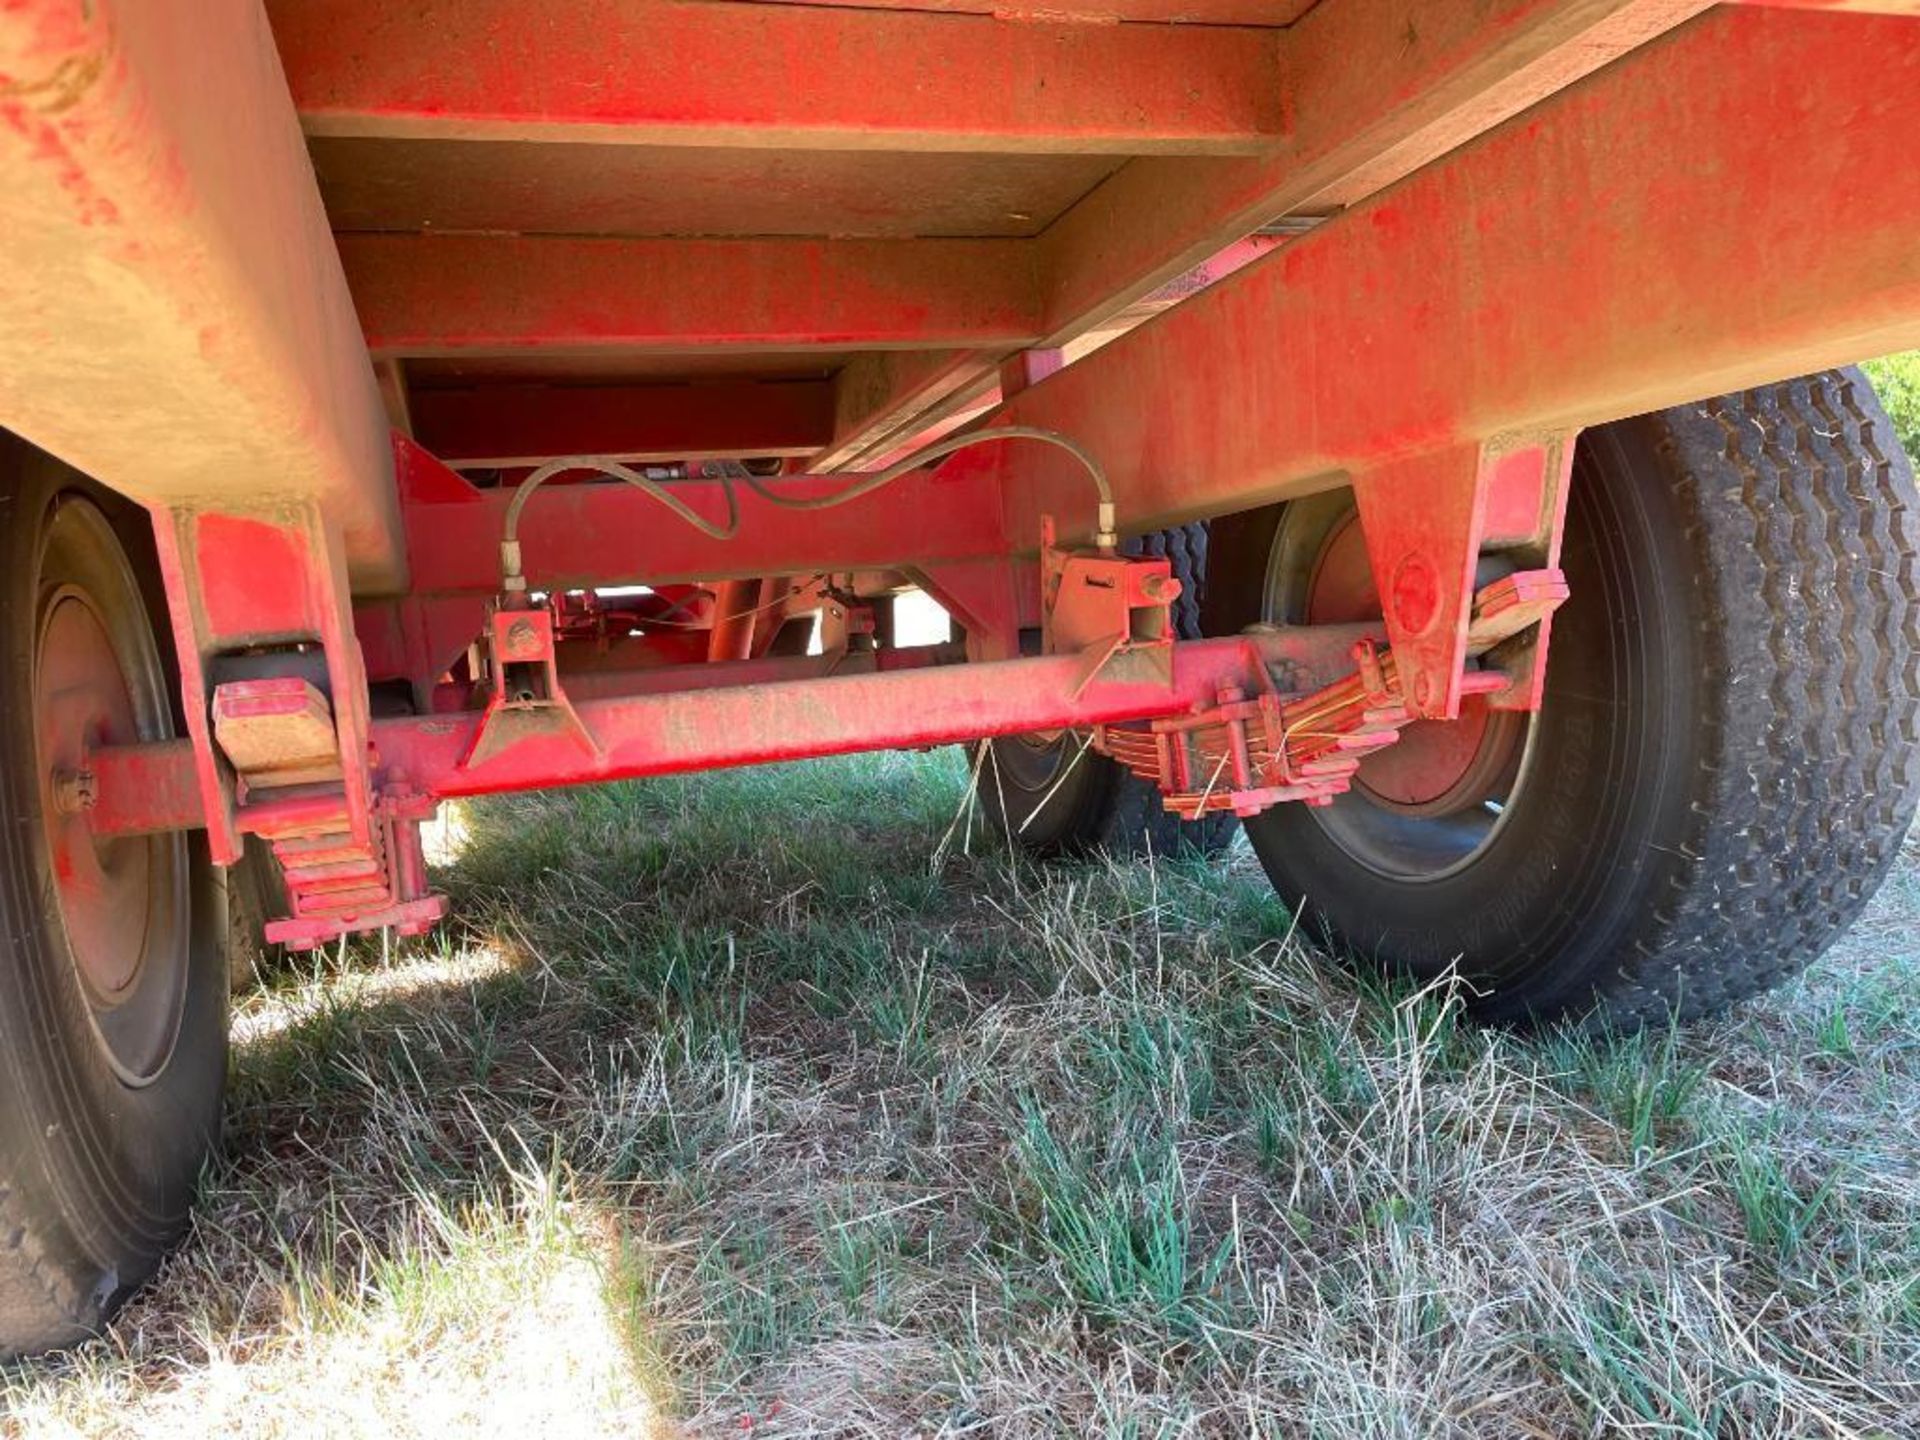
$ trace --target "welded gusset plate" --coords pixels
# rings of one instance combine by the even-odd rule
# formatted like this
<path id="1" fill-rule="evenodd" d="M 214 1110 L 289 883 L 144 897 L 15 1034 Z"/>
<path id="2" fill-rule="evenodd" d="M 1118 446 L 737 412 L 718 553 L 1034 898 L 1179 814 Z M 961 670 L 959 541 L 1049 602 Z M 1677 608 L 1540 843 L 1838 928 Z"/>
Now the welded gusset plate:
<path id="1" fill-rule="evenodd" d="M 1564 580 L 1555 594 L 1499 587 L 1476 596 L 1475 576 L 1486 555 L 1510 555 L 1516 563 L 1539 567 L 1529 585 L 1557 566 L 1575 436 L 1568 432 L 1548 436 L 1498 440 L 1400 459 L 1354 476 L 1354 495 L 1403 696 L 1415 717 L 1452 720 L 1459 716 L 1465 660 L 1474 652 L 1470 626 L 1509 627 L 1502 640 L 1533 624 L 1565 598 Z M 1537 695 L 1537 675 L 1547 656 L 1544 635 L 1529 657 L 1529 674 L 1515 677 L 1513 688 Z"/>

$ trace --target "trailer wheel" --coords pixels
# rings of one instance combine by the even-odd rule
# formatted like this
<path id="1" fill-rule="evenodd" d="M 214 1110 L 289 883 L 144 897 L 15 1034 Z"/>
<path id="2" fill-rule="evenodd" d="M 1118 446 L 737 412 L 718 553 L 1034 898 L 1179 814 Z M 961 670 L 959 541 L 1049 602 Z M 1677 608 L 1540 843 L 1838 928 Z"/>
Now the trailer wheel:
<path id="1" fill-rule="evenodd" d="M 236 997 L 252 989 L 269 970 L 271 955 L 264 929 L 272 919 L 290 912 L 281 870 L 268 844 L 257 836 L 246 836 L 240 861 L 225 871 L 228 929 L 227 948 L 230 994 Z"/>
<path id="2" fill-rule="evenodd" d="M 0 1152 L 0 1359 L 34 1352 L 84 1338 L 150 1272 L 184 1226 L 197 1176 L 217 1134 L 226 1060 L 225 908 L 222 882 L 199 835 L 95 838 L 74 780 L 86 746 L 163 738 L 176 734 L 175 685 L 133 556 L 144 559 L 143 516 L 119 506 L 52 459 L 0 435 L 0 496 L 4 496 L 6 570 L 0 580 L 0 657 L 9 702 L 0 710 L 0 928 Z"/>
<path id="3" fill-rule="evenodd" d="M 1214 816 L 1198 822 L 1185 822 L 1165 810 L 1158 789 L 1111 760 L 1088 749 L 1083 733 L 1061 731 L 999 738 L 971 747 L 977 800 L 988 821 L 1020 847 L 1040 857 L 1074 857 L 1100 852 L 1115 855 L 1221 853 L 1231 844 L 1236 827 L 1232 816 Z M 1199 638 L 1208 559 L 1208 525 L 1198 523 L 1145 536 L 1129 545 L 1131 553 L 1167 557 L 1184 590 L 1172 609 L 1175 632 L 1182 639 Z"/>
<path id="4" fill-rule="evenodd" d="M 1253 846 L 1284 900 L 1344 958 L 1426 978 L 1458 961 L 1490 1021 L 1567 1020 L 1626 1028 L 1707 1014 L 1774 985 L 1820 954 L 1852 921 L 1887 873 L 1913 818 L 1920 781 L 1920 508 L 1911 467 L 1864 377 L 1848 369 L 1620 422 L 1588 432 L 1578 443 L 1564 557 L 1573 597 L 1554 620 L 1545 703 L 1535 718 L 1470 713 L 1449 742 L 1439 726 L 1415 728 L 1363 766 L 1355 790 L 1324 810 L 1282 805 L 1246 823 Z M 1267 620 L 1348 619 L 1377 606 L 1344 498 L 1319 496 L 1237 522 L 1235 592 Z"/>

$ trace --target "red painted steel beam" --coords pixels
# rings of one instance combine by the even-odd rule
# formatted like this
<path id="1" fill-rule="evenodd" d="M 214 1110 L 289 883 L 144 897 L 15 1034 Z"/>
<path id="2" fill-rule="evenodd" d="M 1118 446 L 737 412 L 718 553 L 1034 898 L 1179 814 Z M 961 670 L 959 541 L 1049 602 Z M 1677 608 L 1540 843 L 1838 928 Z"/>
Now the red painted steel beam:
<path id="1" fill-rule="evenodd" d="M 340 252 L 369 348 L 377 356 L 427 356 L 599 349 L 642 351 L 936 348 L 1027 344 L 1039 325 L 1039 300 L 1029 241 L 1007 240 L 634 239 L 350 234 L 339 237 Z"/>
<path id="2" fill-rule="evenodd" d="M 1038 344 L 1062 346 L 1117 321 L 1138 302 L 1208 262 L 1262 226 L 1289 215 L 1323 215 L 1360 200 L 1707 8 L 1710 0 L 1321 0 L 1280 37 L 1292 125 L 1283 142 L 1259 157 L 1192 163 L 1145 155 L 1128 163 L 1055 222 L 1036 242 L 1046 308 Z M 989 385 L 1005 350 L 981 352 L 969 380 L 975 394 Z M 851 437 L 854 453 L 872 453 L 878 437 Z"/>
<path id="3" fill-rule="evenodd" d="M 803 456 L 829 442 L 833 432 L 835 389 L 827 380 L 631 386 L 498 386 L 414 391 L 410 403 L 415 439 L 449 464 L 507 467 L 535 465 L 559 456 L 593 454 L 636 460 L 666 460 L 734 456 Z"/>
<path id="4" fill-rule="evenodd" d="M 1059 428 L 1087 444 L 1108 464 L 1125 527 L 1149 528 L 1317 489 L 1399 457 L 1594 423 L 1920 344 L 1920 169 L 1911 158 L 1920 127 L 1920 27 L 1899 19 L 1733 7 L 1719 10 L 1597 75 L 1020 395 L 989 420 Z M 1009 535 L 1025 537 L 1045 510 L 1061 516 L 1063 534 L 1087 535 L 1081 476 L 1037 448 L 985 447 L 956 455 L 940 473 L 1006 487 Z"/>
<path id="5" fill-rule="evenodd" d="M 1181 645 L 1174 653 L 1172 686 L 1156 680 L 1101 677 L 1074 696 L 1085 662 L 1070 655 L 733 688 L 585 702 L 576 709 L 600 748 L 598 755 L 569 739 L 528 739 L 475 770 L 460 768 L 480 721 L 476 714 L 380 723 L 373 738 L 384 776 L 442 797 L 613 780 L 826 756 L 874 749 L 943 745 L 983 736 L 1071 728 L 1179 713 L 1213 701 L 1221 684 L 1245 681 L 1255 642 L 1238 638 Z M 1318 667 L 1347 664 L 1346 648 L 1317 637 L 1326 652 Z"/>
<path id="6" fill-rule="evenodd" d="M 888 9 L 987 14 L 1002 13 L 1063 18 L 1083 23 L 1108 24 L 1133 21 L 1159 24 L 1281 26 L 1295 22 L 1317 0 L 1049 0 L 1048 4 L 1010 8 L 994 0 L 837 0 L 842 4 L 865 9 Z M 805 4 L 815 0 L 768 0 L 768 3 Z"/>
<path id="7" fill-rule="evenodd" d="M 1044 235 L 1049 343 L 1059 343 L 1104 320 L 1268 222 L 1306 209 L 1323 213 L 1362 199 L 1709 7 L 1706 0 L 1323 0 L 1286 34 L 1282 49 L 1295 125 L 1284 144 L 1264 157 L 1201 167 L 1143 159 L 1127 165 Z"/>
<path id="8" fill-rule="evenodd" d="M 193 758 L 192 741 L 175 740 L 107 747 L 89 754 L 85 768 L 94 778 L 95 795 L 107 797 L 104 806 L 97 801 L 87 815 L 88 829 L 98 837 L 206 828 L 206 809 L 198 771 Z"/>
<path id="9" fill-rule="evenodd" d="M 15 0 L 0 7 L 0 238 L 0 423 L 122 492 L 159 507 L 187 501 L 251 506 L 315 497 L 341 532 L 354 583 L 370 591 L 400 589 L 404 573 L 385 419 L 267 24 L 255 0 L 209 0 L 189 5 L 143 0 Z"/>
<path id="10" fill-rule="evenodd" d="M 656 499 L 621 483 L 549 484 L 528 500 L 519 531 L 529 581 L 537 589 L 580 588 L 628 583 L 654 584 L 887 568 L 909 560 L 916 565 L 1002 559 L 1012 548 L 1003 534 L 999 496 L 994 488 L 920 472 L 845 505 L 809 513 L 777 508 L 734 481 L 740 525 L 732 540 L 712 540 L 670 514 Z M 499 545 L 512 487 L 467 491 L 458 502 L 408 504 L 405 513 L 416 594 L 491 594 L 499 587 Z M 727 515 L 722 481 L 671 482 L 673 493 L 717 523 Z M 782 493 L 796 497 L 830 494 L 849 483 L 845 476 L 794 476 L 778 480 Z M 1078 508 L 1091 514 L 1091 492 L 1083 486 Z"/>
<path id="11" fill-rule="evenodd" d="M 312 135 L 874 150 L 1226 154 L 1255 152 L 1280 137 L 1284 123 L 1278 47 L 1272 32 L 1252 29 L 1119 25 L 700 0 L 411 0 L 271 0 L 269 8 L 303 125 Z"/>

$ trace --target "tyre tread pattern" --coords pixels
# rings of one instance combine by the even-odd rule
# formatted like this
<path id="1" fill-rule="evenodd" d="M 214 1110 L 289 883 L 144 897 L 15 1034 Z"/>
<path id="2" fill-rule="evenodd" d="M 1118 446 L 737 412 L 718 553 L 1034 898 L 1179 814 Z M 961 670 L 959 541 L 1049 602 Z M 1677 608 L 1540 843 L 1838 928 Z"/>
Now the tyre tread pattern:
<path id="1" fill-rule="evenodd" d="M 1703 628 L 1704 692 L 1718 699 L 1701 721 L 1708 739 L 1681 870 L 1630 954 L 1597 984 L 1606 1024 L 1624 1027 L 1709 1014 L 1780 983 L 1826 949 L 1857 917 L 1899 854 L 1920 798 L 1920 509 L 1911 467 L 1865 380 L 1856 371 L 1834 371 L 1668 411 L 1657 417 L 1667 482 L 1684 488 Z"/>
<path id="2" fill-rule="evenodd" d="M 1102 761 L 1111 771 L 1107 812 L 1097 846 L 1113 854 L 1173 854 L 1183 850 L 1221 854 L 1232 842 L 1237 827 L 1234 817 L 1217 815 L 1189 822 L 1167 811 L 1158 788 L 1111 761 Z M 1174 633 L 1178 639 L 1200 639 L 1209 555 L 1209 527 L 1205 521 L 1145 534 L 1128 547 L 1131 553 L 1169 560 L 1172 574 L 1183 589 L 1171 608 Z"/>

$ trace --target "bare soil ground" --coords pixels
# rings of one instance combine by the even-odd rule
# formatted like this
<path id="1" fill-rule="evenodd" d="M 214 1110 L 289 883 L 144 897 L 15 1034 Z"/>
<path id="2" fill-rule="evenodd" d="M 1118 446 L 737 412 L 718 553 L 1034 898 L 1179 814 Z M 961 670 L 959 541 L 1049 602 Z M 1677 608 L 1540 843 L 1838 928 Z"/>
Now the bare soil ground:
<path id="1" fill-rule="evenodd" d="M 463 924 L 438 942 L 290 967 L 240 1005 L 228 1143 L 186 1248 L 97 1344 L 0 1379 L 0 1433 L 27 1436 L 645 1435 L 1902 1436 L 1920 1433 L 1920 850 L 1914 849 L 1854 936 L 1792 988 L 1690 1034 L 1592 1043 L 1474 1031 L 1445 994 L 1357 983 L 1298 943 L 1251 860 L 1034 868 L 965 833 L 962 766 L 951 754 L 855 760 L 493 803 L 467 811 L 464 851 L 446 873 Z"/>

